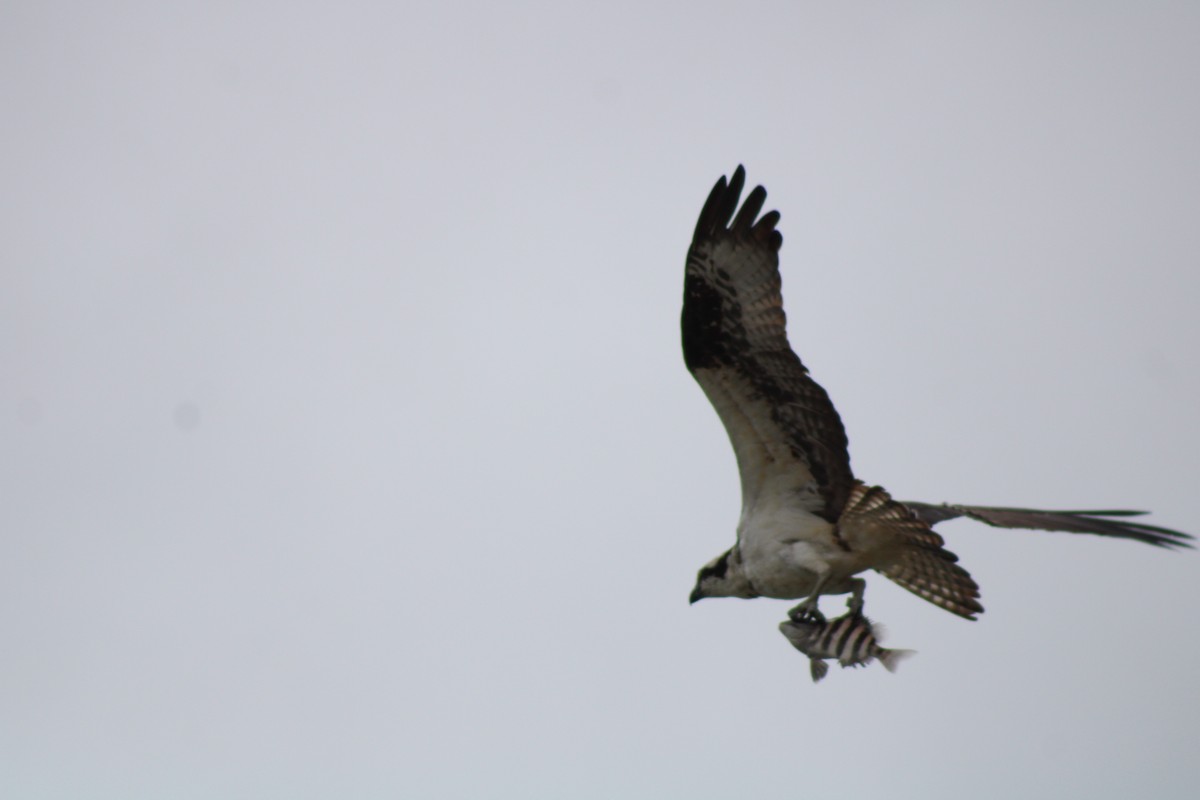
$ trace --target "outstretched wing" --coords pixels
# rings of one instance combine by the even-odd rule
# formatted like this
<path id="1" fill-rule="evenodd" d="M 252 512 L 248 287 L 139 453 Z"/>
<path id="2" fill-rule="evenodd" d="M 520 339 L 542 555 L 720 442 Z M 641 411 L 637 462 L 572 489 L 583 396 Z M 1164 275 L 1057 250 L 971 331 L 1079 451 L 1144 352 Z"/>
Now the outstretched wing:
<path id="1" fill-rule="evenodd" d="M 1192 547 L 1192 536 L 1182 532 L 1138 522 L 1129 521 L 1128 518 L 1142 515 L 1147 512 L 1124 510 L 1050 511 L 1029 509 L 945 504 L 937 505 L 908 501 L 903 502 L 921 519 L 932 525 L 954 518 L 967 517 L 996 527 L 1092 534 L 1139 541 L 1159 547 L 1170 548 Z"/>
<path id="2" fill-rule="evenodd" d="M 838 525 L 842 535 L 853 551 L 870 548 L 869 541 L 886 537 L 892 540 L 890 547 L 891 557 L 875 566 L 876 570 L 907 590 L 952 613 L 972 620 L 982 612 L 979 587 L 967 571 L 957 564 L 957 555 L 944 548 L 944 539 L 911 509 L 896 501 L 881 487 L 856 482 Z"/>
<path id="3" fill-rule="evenodd" d="M 838 518 L 853 484 L 845 433 L 839 417 L 825 391 L 814 381 L 787 342 L 778 261 L 782 237 L 775 228 L 780 216 L 775 210 L 759 217 L 767 194 L 761 185 L 755 188 L 737 211 L 746 173 L 740 165 L 728 183 L 724 177 L 717 182 L 702 209 L 687 258 L 681 328 L 685 363 L 718 412 L 737 455 L 744 504 L 750 503 L 768 479 L 777 488 L 791 488 L 812 512 L 832 522 Z"/>

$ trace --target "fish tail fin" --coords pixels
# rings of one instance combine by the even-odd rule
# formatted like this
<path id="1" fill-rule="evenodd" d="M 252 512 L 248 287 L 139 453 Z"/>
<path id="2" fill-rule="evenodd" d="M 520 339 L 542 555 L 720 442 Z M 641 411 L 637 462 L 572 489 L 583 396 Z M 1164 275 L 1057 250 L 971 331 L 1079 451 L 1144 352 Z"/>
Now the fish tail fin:
<path id="1" fill-rule="evenodd" d="M 915 654 L 917 651 L 905 649 L 891 649 L 881 648 L 877 655 L 878 659 L 889 672 L 895 672 L 897 666 L 899 662 Z"/>
<path id="2" fill-rule="evenodd" d="M 822 659 L 810 657 L 810 668 L 812 679 L 815 684 L 824 678 L 828 672 L 828 664 Z"/>

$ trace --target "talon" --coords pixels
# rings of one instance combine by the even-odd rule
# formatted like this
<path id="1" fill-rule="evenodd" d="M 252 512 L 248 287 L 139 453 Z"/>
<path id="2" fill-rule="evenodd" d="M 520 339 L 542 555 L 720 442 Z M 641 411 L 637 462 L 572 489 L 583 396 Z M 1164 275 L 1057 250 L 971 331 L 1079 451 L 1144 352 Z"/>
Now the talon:
<path id="1" fill-rule="evenodd" d="M 825 617 L 819 610 L 814 603 L 805 602 L 795 607 L 788 612 L 789 618 L 794 622 L 802 623 L 805 622 L 811 622 L 821 624 L 825 623 Z"/>
<path id="2" fill-rule="evenodd" d="M 819 599 L 822 588 L 830 575 L 826 572 L 819 575 L 808 597 L 798 605 L 789 611 L 789 617 L 795 622 L 814 622 L 822 625 L 826 620 L 819 610 Z"/>

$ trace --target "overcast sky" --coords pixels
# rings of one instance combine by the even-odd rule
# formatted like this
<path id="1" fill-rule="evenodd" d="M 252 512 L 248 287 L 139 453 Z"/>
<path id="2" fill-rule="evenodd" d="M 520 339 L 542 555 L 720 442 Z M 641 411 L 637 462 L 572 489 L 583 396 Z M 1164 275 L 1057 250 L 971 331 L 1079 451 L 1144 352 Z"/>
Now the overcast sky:
<path id="1" fill-rule="evenodd" d="M 1200 465 L 1200 280 L 1200 11 L 1190 3 L 867 4 L 825 3 L 8 3 L 0 11 L 0 372 L 0 795 L 16 798 L 413 798 L 1192 797 L 1198 781 L 1200 556 L 1116 541 L 949 523 L 943 533 L 983 588 L 984 617 L 967 623 L 872 575 L 866 610 L 889 628 L 886 643 L 920 651 L 898 671 L 837 669 L 814 687 L 805 660 L 775 631 L 787 602 L 687 599 L 697 568 L 732 544 L 740 504 L 734 458 L 715 414 L 682 365 L 677 329 L 684 257 L 697 214 L 713 182 L 741 162 L 782 213 L 784 290 L 791 341 L 844 416 L 856 474 L 904 498 L 1057 508 L 1147 508 L 1156 523 L 1200 533 L 1195 497 Z"/>

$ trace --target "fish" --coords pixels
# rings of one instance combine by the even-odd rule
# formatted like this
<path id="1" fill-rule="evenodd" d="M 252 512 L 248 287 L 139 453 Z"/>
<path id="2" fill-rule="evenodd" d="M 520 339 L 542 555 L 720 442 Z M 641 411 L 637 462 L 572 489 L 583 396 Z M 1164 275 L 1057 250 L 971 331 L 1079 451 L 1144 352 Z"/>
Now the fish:
<path id="1" fill-rule="evenodd" d="M 828 671 L 827 659 L 835 659 L 844 667 L 865 665 L 876 659 L 890 672 L 894 672 L 899 661 L 915 653 L 911 650 L 882 648 L 878 643 L 877 636 L 882 634 L 882 626 L 877 626 L 860 613 L 851 612 L 832 620 L 814 619 L 789 619 L 779 624 L 780 631 L 796 649 L 809 657 L 811 673 L 814 683 L 824 678 Z"/>

